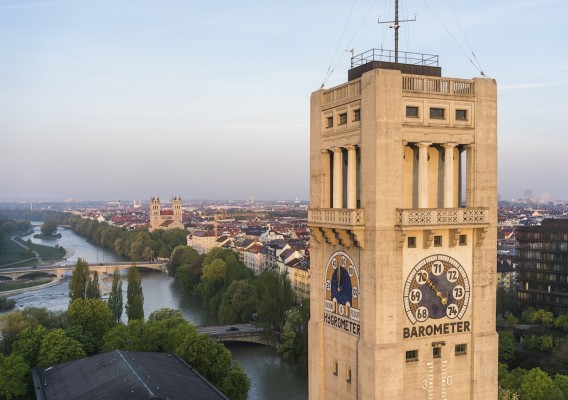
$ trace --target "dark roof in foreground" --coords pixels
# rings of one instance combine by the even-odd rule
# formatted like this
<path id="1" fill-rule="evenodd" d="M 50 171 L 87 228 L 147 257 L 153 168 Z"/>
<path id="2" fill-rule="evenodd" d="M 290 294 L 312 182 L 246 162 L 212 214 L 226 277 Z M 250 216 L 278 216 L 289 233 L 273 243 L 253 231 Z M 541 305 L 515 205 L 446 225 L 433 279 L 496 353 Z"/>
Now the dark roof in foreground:
<path id="1" fill-rule="evenodd" d="M 185 362 L 174 354 L 165 353 L 116 351 L 101 354 L 45 368 L 34 369 L 33 374 L 36 398 L 42 400 L 65 400 L 70 399 L 93 400 L 97 399 L 112 400 L 119 399 L 138 400 L 157 399 L 226 400 L 228 399 Z"/>

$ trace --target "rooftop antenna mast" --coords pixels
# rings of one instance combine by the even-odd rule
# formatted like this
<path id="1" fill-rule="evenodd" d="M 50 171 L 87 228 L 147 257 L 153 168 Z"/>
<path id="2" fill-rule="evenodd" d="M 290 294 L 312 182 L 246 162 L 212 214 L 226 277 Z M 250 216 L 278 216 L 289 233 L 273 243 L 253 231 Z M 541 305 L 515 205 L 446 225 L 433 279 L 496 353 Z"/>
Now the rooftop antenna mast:
<path id="1" fill-rule="evenodd" d="M 394 23 L 394 25 L 391 25 L 390 28 L 394 28 L 395 32 L 395 63 L 398 63 L 398 30 L 400 26 L 399 24 L 403 22 L 411 22 L 416 21 L 416 16 L 412 19 L 403 20 L 399 20 L 399 14 L 398 10 L 399 8 L 398 3 L 399 5 L 399 0 L 395 0 L 395 20 L 393 21 L 382 21 L 378 20 L 378 23 L 381 24 L 390 23 L 390 24 Z"/>

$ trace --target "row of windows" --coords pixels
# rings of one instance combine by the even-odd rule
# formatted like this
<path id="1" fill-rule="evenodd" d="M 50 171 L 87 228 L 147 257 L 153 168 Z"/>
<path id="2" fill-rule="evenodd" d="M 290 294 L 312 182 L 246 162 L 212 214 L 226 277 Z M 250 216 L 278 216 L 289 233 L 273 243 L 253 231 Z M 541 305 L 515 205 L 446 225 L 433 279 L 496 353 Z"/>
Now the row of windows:
<path id="1" fill-rule="evenodd" d="M 430 119 L 446 119 L 446 109 L 442 108 L 430 107 Z M 406 106 L 406 117 L 411 118 L 419 118 L 419 107 L 415 106 Z M 455 119 L 461 121 L 468 121 L 468 110 L 464 109 L 455 109 Z"/>
<path id="2" fill-rule="evenodd" d="M 568 262 L 568 253 L 551 253 L 543 251 L 533 250 L 524 250 L 519 252 L 519 259 L 540 260 L 557 261 L 564 262 Z"/>
<path id="3" fill-rule="evenodd" d="M 443 245 L 442 236 L 436 235 L 434 237 L 433 243 L 434 247 L 442 247 Z M 412 236 L 407 237 L 407 242 L 408 248 L 416 248 L 416 237 Z M 466 246 L 467 244 L 467 235 L 459 235 L 459 245 L 462 246 Z"/>
<path id="4" fill-rule="evenodd" d="M 553 303 L 565 305 L 568 305 L 568 296 L 555 296 L 551 294 L 539 293 L 522 292 L 518 292 L 517 297 L 519 300 L 528 301 L 535 301 L 547 303 Z"/>
<path id="5" fill-rule="evenodd" d="M 416 361 L 420 360 L 419 359 L 419 355 L 418 350 L 410 350 L 406 352 L 406 362 Z M 455 356 L 462 355 L 467 355 L 467 344 L 456 344 L 455 347 Z M 432 348 L 432 358 L 442 358 L 442 346 L 436 346 Z"/>
<path id="6" fill-rule="evenodd" d="M 541 232 L 537 232 L 517 231 L 516 237 L 518 241 L 523 242 L 531 240 L 545 240 L 554 241 L 554 240 L 561 241 L 559 240 L 568 241 L 568 232 L 553 232 L 547 231 Z"/>
<path id="7" fill-rule="evenodd" d="M 342 113 L 338 115 L 338 125 L 346 125 L 348 121 L 348 117 L 347 113 Z M 360 121 L 360 110 L 358 109 L 352 111 L 352 122 L 355 122 Z M 334 125 L 334 116 L 329 116 L 331 117 L 327 117 L 326 126 L 328 128 L 332 128 Z"/>
<path id="8" fill-rule="evenodd" d="M 566 264 L 556 264 L 541 262 L 534 262 L 523 260 L 524 262 L 519 267 L 519 272 L 527 272 L 532 270 L 545 271 L 564 272 L 568 272 Z"/>
<path id="9" fill-rule="evenodd" d="M 559 251 L 568 251 L 568 243 L 566 242 L 554 243 L 556 242 L 539 242 L 535 243 L 524 243 L 518 246 L 519 249 L 531 249 L 535 250 L 542 249 L 540 250 Z"/>

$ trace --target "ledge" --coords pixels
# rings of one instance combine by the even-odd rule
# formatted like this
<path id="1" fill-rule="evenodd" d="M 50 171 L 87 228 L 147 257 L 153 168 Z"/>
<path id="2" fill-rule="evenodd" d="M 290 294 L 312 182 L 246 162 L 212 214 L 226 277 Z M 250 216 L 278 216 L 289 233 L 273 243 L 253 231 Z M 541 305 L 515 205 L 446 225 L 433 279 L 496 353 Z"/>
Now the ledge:
<path id="1" fill-rule="evenodd" d="M 308 226 L 314 239 L 319 243 L 325 242 L 334 245 L 340 243 L 348 248 L 356 245 L 362 248 L 364 247 L 364 209 L 358 209 L 312 208 L 308 210 Z"/>
<path id="2" fill-rule="evenodd" d="M 415 208 L 411 209 L 397 209 L 397 226 L 401 228 L 417 228 L 468 227 L 480 228 L 489 226 L 488 215 L 488 208 L 450 208 L 422 209 Z"/>

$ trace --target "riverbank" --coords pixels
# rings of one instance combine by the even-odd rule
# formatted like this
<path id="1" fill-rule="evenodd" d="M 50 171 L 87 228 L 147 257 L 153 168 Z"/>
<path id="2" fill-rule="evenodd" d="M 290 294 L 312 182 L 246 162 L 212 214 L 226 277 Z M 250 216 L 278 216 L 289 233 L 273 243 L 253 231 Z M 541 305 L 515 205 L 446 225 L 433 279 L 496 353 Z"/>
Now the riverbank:
<path id="1" fill-rule="evenodd" d="M 23 288 L 11 290 L 4 291 L 0 291 L 0 296 L 5 297 L 15 296 L 24 293 L 43 289 L 51 287 L 59 284 L 65 281 L 65 279 L 61 279 L 54 277 L 52 281 L 44 284 Z"/>

